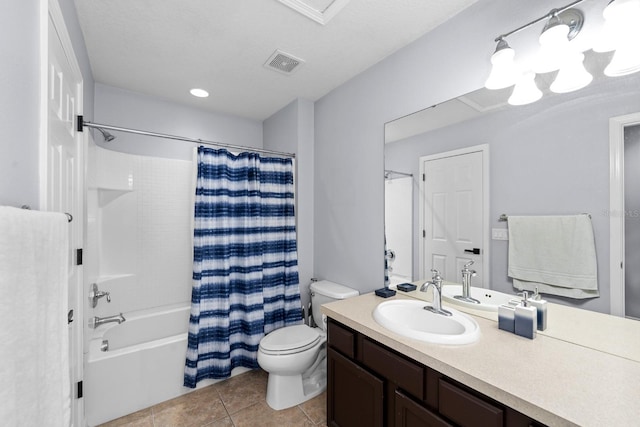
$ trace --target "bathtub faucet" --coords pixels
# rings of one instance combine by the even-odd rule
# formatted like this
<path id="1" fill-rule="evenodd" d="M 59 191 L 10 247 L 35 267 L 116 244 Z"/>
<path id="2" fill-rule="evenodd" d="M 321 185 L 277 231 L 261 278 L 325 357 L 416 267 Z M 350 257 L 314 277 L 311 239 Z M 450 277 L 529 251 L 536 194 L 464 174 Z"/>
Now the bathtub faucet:
<path id="1" fill-rule="evenodd" d="M 111 316 L 104 317 L 102 318 L 95 316 L 89 319 L 89 328 L 95 328 L 103 324 L 107 323 L 116 322 L 120 324 L 126 320 L 121 312 L 120 314 Z"/>

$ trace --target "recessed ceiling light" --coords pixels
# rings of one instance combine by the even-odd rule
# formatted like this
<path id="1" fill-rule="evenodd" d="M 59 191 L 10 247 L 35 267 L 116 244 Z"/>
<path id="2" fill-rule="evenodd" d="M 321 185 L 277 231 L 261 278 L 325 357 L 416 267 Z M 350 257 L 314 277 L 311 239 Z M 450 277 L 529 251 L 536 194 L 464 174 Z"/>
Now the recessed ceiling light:
<path id="1" fill-rule="evenodd" d="M 196 97 L 204 98 L 209 96 L 209 94 L 206 90 L 198 88 L 194 88 L 190 90 L 190 92 L 191 94 Z"/>

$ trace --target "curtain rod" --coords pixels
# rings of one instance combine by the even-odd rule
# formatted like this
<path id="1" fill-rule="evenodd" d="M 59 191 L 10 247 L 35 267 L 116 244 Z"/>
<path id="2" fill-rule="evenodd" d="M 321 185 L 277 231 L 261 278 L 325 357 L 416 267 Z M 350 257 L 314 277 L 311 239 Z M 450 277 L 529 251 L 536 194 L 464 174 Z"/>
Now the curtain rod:
<path id="1" fill-rule="evenodd" d="M 127 128 L 84 121 L 82 116 L 78 116 L 78 131 L 82 131 L 83 127 L 112 130 L 122 132 L 168 139 L 183 141 L 232 149 L 244 151 L 249 151 L 275 155 L 285 157 L 295 158 L 296 157 L 295 153 L 290 153 L 238 145 L 227 144 L 219 142 L 191 138 L 167 134 L 139 130 L 135 129 Z"/>
<path id="2" fill-rule="evenodd" d="M 385 169 L 385 178 L 387 178 L 392 174 L 400 175 L 406 177 L 412 177 L 413 175 L 414 174 L 396 171 L 387 169 Z"/>

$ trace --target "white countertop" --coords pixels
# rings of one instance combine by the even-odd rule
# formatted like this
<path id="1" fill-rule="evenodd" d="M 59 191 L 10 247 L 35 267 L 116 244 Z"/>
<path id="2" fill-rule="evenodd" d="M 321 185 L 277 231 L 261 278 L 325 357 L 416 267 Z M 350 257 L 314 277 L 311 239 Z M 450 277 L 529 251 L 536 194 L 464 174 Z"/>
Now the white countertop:
<path id="1" fill-rule="evenodd" d="M 622 356 L 540 333 L 534 341 L 499 329 L 496 322 L 480 316 L 472 315 L 481 328 L 482 335 L 477 343 L 461 346 L 434 345 L 400 336 L 378 325 L 371 316 L 374 308 L 385 300 L 372 293 L 323 305 L 322 312 L 328 316 L 391 348 L 537 420 L 551 426 L 640 426 L 640 363 L 635 354 L 640 336 L 618 351 Z M 587 315 L 574 326 L 583 330 L 597 330 L 599 317 Z M 563 310 L 558 310 L 552 321 L 561 323 Z M 635 324 L 630 320 L 631 333 L 623 336 L 631 338 Z M 408 298 L 399 292 L 394 298 Z M 549 329 L 553 317 L 549 313 Z M 464 312 L 459 306 L 449 306 Z M 587 337 L 586 332 L 577 335 Z"/>

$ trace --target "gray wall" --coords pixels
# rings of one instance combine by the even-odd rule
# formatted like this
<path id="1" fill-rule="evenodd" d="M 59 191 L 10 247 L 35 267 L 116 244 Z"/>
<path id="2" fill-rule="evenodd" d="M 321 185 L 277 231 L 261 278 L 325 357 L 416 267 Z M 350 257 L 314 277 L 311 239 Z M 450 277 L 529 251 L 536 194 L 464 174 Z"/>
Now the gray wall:
<path id="1" fill-rule="evenodd" d="M 9 8 L 5 3 L 0 14 L 0 53 L 4 66 L 0 68 L 0 91 L 2 98 L 0 109 L 0 204 L 18 206 L 27 204 L 36 209 L 39 205 L 39 187 L 38 158 L 40 102 L 39 15 L 39 0 L 12 1 Z"/>
<path id="2" fill-rule="evenodd" d="M 364 292 L 383 286 L 383 213 L 384 123 L 413 112 L 469 92 L 482 86 L 490 70 L 490 56 L 495 48 L 494 37 L 536 17 L 544 15 L 551 9 L 558 6 L 556 1 L 498 0 L 480 0 L 476 4 L 443 25 L 350 80 L 315 103 L 315 215 L 314 230 L 316 275 L 351 286 Z"/>
<path id="3" fill-rule="evenodd" d="M 279 151 L 296 153 L 296 200 L 297 222 L 298 252 L 298 262 L 301 292 L 303 305 L 307 307 L 310 299 L 308 288 L 314 271 L 313 264 L 314 255 L 313 234 L 314 211 L 313 206 L 313 183 L 314 169 L 313 160 L 314 138 L 314 102 L 304 99 L 297 99 L 267 119 L 263 123 L 264 148 Z"/>
<path id="4" fill-rule="evenodd" d="M 640 73 L 625 78 L 605 79 L 582 90 L 562 95 L 549 94 L 537 103 L 521 107 L 514 107 L 473 120 L 388 144 L 386 148 L 386 168 L 409 171 L 418 177 L 420 156 L 486 143 L 490 148 L 490 222 L 492 228 L 505 228 L 506 224 L 497 220 L 501 214 L 526 215 L 544 215 L 590 213 L 594 229 L 598 262 L 598 277 L 600 298 L 585 300 L 563 299 L 545 296 L 548 300 L 608 313 L 610 308 L 609 265 L 609 118 L 640 111 Z M 492 240 L 490 246 L 490 287 L 503 292 L 516 293 L 507 275 L 507 256 L 508 242 Z M 418 229 L 418 197 L 416 192 L 414 215 L 414 230 Z M 414 269 L 417 275 L 418 259 L 414 258 Z M 418 251 L 416 240 L 413 251 Z"/>
<path id="5" fill-rule="evenodd" d="M 0 205 L 20 206 L 26 204 L 35 209 L 39 208 L 39 158 L 40 76 L 40 0 L 5 1 L 0 16 L 0 54 L 4 65 L 0 70 L 0 91 L 2 98 L 0 106 Z M 82 36 L 79 27 L 72 0 L 60 0 L 61 8 L 84 79 L 84 114 L 90 117 L 92 113 L 93 81 Z"/>
<path id="6" fill-rule="evenodd" d="M 97 123 L 179 136 L 258 148 L 262 148 L 262 122 L 226 114 L 217 114 L 154 97 L 98 83 L 95 87 L 95 123 Z M 179 141 L 112 131 L 117 138 L 106 144 L 101 135 L 93 130 L 95 143 L 105 148 L 128 153 L 189 160 L 192 159 L 192 149 L 196 144 Z"/>

